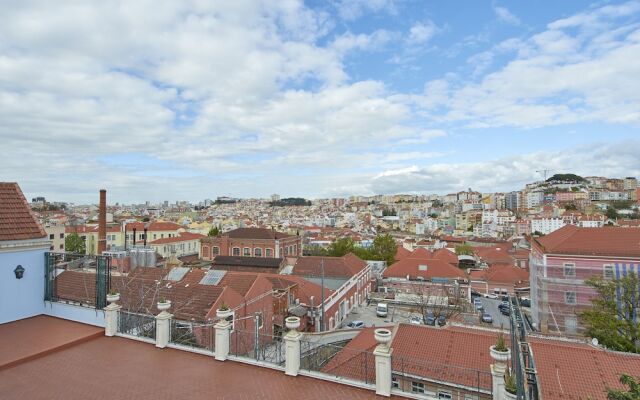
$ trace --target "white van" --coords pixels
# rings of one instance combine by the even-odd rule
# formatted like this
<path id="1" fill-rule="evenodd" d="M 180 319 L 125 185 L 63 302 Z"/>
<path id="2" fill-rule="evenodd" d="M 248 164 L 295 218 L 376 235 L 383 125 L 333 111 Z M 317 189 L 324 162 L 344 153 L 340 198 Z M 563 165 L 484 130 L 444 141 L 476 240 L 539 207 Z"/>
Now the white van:
<path id="1" fill-rule="evenodd" d="M 378 317 L 386 317 L 388 314 L 388 305 L 385 303 L 378 303 L 377 307 L 376 308 L 376 313 Z"/>

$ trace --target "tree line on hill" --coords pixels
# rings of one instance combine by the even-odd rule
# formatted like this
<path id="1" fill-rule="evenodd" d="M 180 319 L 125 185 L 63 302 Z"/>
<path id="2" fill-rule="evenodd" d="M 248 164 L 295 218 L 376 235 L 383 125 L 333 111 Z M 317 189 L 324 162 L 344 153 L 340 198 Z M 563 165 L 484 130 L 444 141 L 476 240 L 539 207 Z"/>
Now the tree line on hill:
<path id="1" fill-rule="evenodd" d="M 269 203 L 271 207 L 272 206 L 282 207 L 287 206 L 310 206 L 312 202 L 303 198 L 285 198 L 276 201 L 272 201 Z"/>

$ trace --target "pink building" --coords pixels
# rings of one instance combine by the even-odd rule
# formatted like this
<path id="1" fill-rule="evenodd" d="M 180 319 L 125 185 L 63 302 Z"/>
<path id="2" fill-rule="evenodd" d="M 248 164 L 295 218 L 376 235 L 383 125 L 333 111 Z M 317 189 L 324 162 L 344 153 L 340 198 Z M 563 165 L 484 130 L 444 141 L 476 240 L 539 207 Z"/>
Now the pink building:
<path id="1" fill-rule="evenodd" d="M 600 276 L 607 280 L 620 277 L 631 271 L 638 273 L 640 262 L 640 229 L 611 227 L 593 228 L 581 228 L 571 225 L 567 225 L 548 235 L 533 239 L 530 260 L 530 283 L 532 306 L 531 310 L 533 321 L 542 332 L 555 332 L 571 334 L 580 334 L 583 330 L 578 317 L 579 313 L 591 307 L 591 300 L 595 294 L 594 290 L 585 284 L 585 280 L 594 276 Z"/>

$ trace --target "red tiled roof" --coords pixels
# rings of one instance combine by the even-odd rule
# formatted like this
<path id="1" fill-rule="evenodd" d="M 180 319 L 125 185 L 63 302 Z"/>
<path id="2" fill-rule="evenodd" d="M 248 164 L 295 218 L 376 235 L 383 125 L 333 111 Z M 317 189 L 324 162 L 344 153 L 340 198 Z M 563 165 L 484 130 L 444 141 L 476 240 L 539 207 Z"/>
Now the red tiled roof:
<path id="1" fill-rule="evenodd" d="M 454 252 L 444 248 L 437 250 L 433 252 L 433 259 L 436 259 L 444 261 L 449 263 L 455 266 L 457 266 L 459 261 L 457 256 Z"/>
<path id="2" fill-rule="evenodd" d="M 14 182 L 0 182 L 0 241 L 18 240 L 35 239 L 47 237 L 46 233 L 32 212 L 18 184 Z"/>
<path id="3" fill-rule="evenodd" d="M 148 244 L 153 244 L 157 245 L 162 244 L 175 243 L 184 241 L 197 240 L 208 236 L 200 234 L 187 232 L 181 232 L 178 236 L 158 239 L 151 242 Z"/>
<path id="4" fill-rule="evenodd" d="M 397 246 L 395 257 L 394 257 L 396 261 L 402 260 L 411 254 L 411 251 L 410 251 L 402 246 Z"/>
<path id="5" fill-rule="evenodd" d="M 489 347 L 495 343 L 497 334 L 453 328 L 442 329 L 408 324 L 399 324 L 395 330 L 391 344 L 393 350 L 392 365 L 393 373 L 414 375 L 429 380 L 434 380 L 481 389 L 490 390 L 492 383 L 489 367 L 493 362 L 489 354 Z M 375 328 L 365 328 L 328 362 L 322 371 L 344 377 L 362 381 L 366 378 L 370 382 L 375 376 L 375 362 L 372 352 L 376 346 L 374 335 Z"/>
<path id="6" fill-rule="evenodd" d="M 623 388 L 619 381 L 620 375 L 624 373 L 636 377 L 640 376 L 640 355 L 636 354 L 606 351 L 589 345 L 531 338 L 530 343 L 538 375 L 539 385 L 543 399 L 547 400 L 560 399 L 570 400 L 587 399 L 606 399 L 606 388 Z"/>
<path id="7" fill-rule="evenodd" d="M 432 259 L 433 257 L 433 253 L 428 250 L 424 248 L 417 248 L 409 254 L 406 258 L 419 259 Z"/>
<path id="8" fill-rule="evenodd" d="M 457 267 L 447 262 L 436 259 L 422 259 L 406 258 L 393 264 L 383 272 L 383 277 L 387 278 L 391 277 L 402 278 L 410 277 L 410 279 L 416 279 L 420 277 L 427 280 L 434 278 L 438 278 L 461 279 L 466 278 L 466 273 Z M 420 270 L 420 265 L 427 265 L 426 271 Z"/>
<path id="9" fill-rule="evenodd" d="M 507 250 L 504 246 L 492 247 L 477 246 L 473 248 L 474 253 L 482 260 L 487 263 L 491 265 L 495 263 L 515 265 L 515 258 L 509 254 Z"/>
<path id="10" fill-rule="evenodd" d="M 300 276 L 312 276 L 317 277 L 321 276 L 321 265 L 324 264 L 324 273 L 325 277 L 330 277 L 349 278 L 355 275 L 366 267 L 367 263 L 351 253 L 341 257 L 323 257 L 319 256 L 299 257 L 296 262 L 293 269 L 292 274 Z"/>
<path id="11" fill-rule="evenodd" d="M 632 228 L 611 227 L 593 228 L 581 228 L 571 225 L 565 225 L 565 226 L 545 236 L 534 239 L 534 244 L 538 245 L 546 254 L 589 255 L 597 256 L 632 257 L 640 257 L 640 229 Z"/>
<path id="12" fill-rule="evenodd" d="M 476 279 L 481 279 L 491 283 L 506 283 L 515 284 L 529 281 L 529 272 L 521 268 L 510 265 L 499 264 L 495 264 L 486 270 L 476 271 L 472 271 L 472 276 Z"/>

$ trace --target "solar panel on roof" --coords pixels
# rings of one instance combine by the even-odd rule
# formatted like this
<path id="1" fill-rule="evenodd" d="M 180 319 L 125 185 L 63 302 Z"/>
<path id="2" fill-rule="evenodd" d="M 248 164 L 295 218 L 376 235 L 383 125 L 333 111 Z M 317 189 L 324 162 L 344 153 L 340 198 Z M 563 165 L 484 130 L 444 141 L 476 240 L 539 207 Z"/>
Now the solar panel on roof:
<path id="1" fill-rule="evenodd" d="M 199 283 L 205 285 L 218 285 L 219 283 L 225 275 L 227 271 L 225 270 L 209 270 L 204 276 Z"/>
<path id="2" fill-rule="evenodd" d="M 174 267 L 165 278 L 166 280 L 175 281 L 180 281 L 185 275 L 189 270 L 189 268 L 187 267 Z"/>

